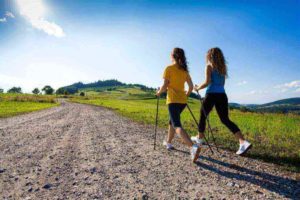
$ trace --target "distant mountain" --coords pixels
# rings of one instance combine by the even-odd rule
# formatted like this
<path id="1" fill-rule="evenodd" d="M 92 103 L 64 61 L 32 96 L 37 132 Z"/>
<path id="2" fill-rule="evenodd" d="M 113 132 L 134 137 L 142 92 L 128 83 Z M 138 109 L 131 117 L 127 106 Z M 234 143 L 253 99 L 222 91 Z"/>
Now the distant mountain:
<path id="1" fill-rule="evenodd" d="M 243 111 L 262 112 L 281 113 L 291 113 L 300 114 L 300 97 L 295 97 L 297 98 L 292 98 L 284 99 L 268 103 L 258 105 L 256 104 L 245 104 L 231 103 L 229 104 L 231 108 L 239 109 Z"/>
<path id="2" fill-rule="evenodd" d="M 300 97 L 295 97 L 297 98 L 292 98 L 284 99 L 276 101 L 273 102 L 260 105 L 261 106 L 266 106 L 281 105 L 285 104 L 288 105 L 300 105 Z"/>

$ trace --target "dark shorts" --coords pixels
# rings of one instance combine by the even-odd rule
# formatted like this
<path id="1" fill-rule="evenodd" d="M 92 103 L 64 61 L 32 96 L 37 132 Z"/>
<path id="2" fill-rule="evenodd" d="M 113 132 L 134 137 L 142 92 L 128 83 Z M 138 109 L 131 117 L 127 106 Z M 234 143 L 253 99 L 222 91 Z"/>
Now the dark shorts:
<path id="1" fill-rule="evenodd" d="M 168 103 L 169 119 L 170 117 L 169 124 L 174 128 L 180 128 L 182 127 L 180 117 L 180 115 L 186 106 L 186 104 L 176 103 L 170 103 L 169 105 Z"/>

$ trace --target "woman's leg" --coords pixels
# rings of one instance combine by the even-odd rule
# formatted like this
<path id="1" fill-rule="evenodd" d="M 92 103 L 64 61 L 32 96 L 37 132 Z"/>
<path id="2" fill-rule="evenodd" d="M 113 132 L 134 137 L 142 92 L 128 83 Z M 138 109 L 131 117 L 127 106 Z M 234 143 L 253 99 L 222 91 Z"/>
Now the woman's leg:
<path id="1" fill-rule="evenodd" d="M 186 132 L 182 127 L 176 127 L 175 129 L 176 133 L 180 135 L 180 136 L 183 140 L 186 145 L 191 148 L 193 146 L 193 142 L 191 140 L 189 136 Z"/>
<path id="2" fill-rule="evenodd" d="M 180 136 L 184 142 L 190 149 L 191 157 L 193 162 L 196 162 L 197 158 L 198 159 L 201 149 L 197 144 L 194 145 L 190 137 L 182 127 L 180 119 L 180 116 L 182 112 L 186 106 L 186 104 L 175 104 L 173 108 L 172 109 L 172 105 L 169 110 L 171 115 L 170 114 L 171 121 L 176 133 L 180 135 Z"/>
<path id="3" fill-rule="evenodd" d="M 206 126 L 206 119 L 209 114 L 211 111 L 215 103 L 213 97 L 212 99 L 212 95 L 209 94 L 208 93 L 203 101 L 200 112 L 201 114 L 199 124 L 198 131 L 198 135 L 199 139 L 203 139 L 205 136 L 204 137 L 204 133 Z"/>
<path id="4" fill-rule="evenodd" d="M 168 143 L 172 143 L 172 141 L 175 135 L 175 129 L 171 126 L 173 125 L 169 125 L 168 132 L 167 144 Z"/>
<path id="5" fill-rule="evenodd" d="M 174 137 L 175 136 L 171 134 L 174 129 L 176 133 L 179 134 L 182 139 L 183 139 L 184 143 L 190 147 L 192 147 L 193 143 L 188 135 L 182 127 L 181 123 L 180 116 L 182 112 L 186 106 L 186 104 L 181 104 L 173 103 L 168 105 L 169 113 L 170 117 L 170 121 L 172 126 L 169 130 L 169 138 L 173 139 L 172 136 Z"/>
<path id="6" fill-rule="evenodd" d="M 235 136 L 239 141 L 241 145 L 245 140 L 240 130 L 236 124 L 232 122 L 229 118 L 228 107 L 228 101 L 227 96 L 224 92 L 224 94 L 220 94 L 218 98 L 216 100 L 216 109 L 218 114 L 221 121 Z"/>

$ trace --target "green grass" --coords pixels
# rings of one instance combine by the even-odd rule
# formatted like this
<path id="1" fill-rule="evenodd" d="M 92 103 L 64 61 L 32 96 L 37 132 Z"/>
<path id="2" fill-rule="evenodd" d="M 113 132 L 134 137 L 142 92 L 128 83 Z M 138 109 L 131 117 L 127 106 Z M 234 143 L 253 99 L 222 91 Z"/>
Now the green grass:
<path id="1" fill-rule="evenodd" d="M 0 118 L 15 116 L 16 115 L 35 111 L 48 108 L 53 107 L 58 105 L 55 100 L 55 96 L 36 95 L 24 94 L 0 94 Z"/>
<path id="2" fill-rule="evenodd" d="M 300 115 L 294 115 L 272 114 L 246 113 L 236 110 L 230 110 L 230 118 L 240 127 L 247 139 L 248 139 L 254 144 L 254 148 L 248 154 L 250 157 L 262 159 L 269 162 L 280 164 L 286 166 L 293 171 L 300 171 L 299 165 L 300 161 Z M 106 92 L 94 94 L 91 96 L 81 98 L 79 97 L 75 97 L 71 100 L 79 103 L 90 104 L 112 108 L 116 110 L 119 113 L 136 121 L 147 124 L 155 124 L 156 100 L 155 98 L 152 99 L 140 100 L 136 97 L 131 99 L 123 98 L 129 96 L 128 91 L 124 93 L 111 93 Z M 235 152 L 238 147 L 238 144 L 234 137 L 230 132 L 220 121 L 215 111 L 210 114 L 210 121 L 213 128 L 217 128 L 219 130 L 214 134 L 218 145 L 224 148 Z M 197 135 L 197 129 L 191 116 L 186 108 L 182 115 L 182 120 L 184 128 L 192 135 Z M 168 124 L 168 116 L 167 107 L 165 104 L 165 99 L 161 99 L 160 103 L 159 118 L 159 127 L 166 128 Z M 190 99 L 189 104 L 192 110 L 198 119 L 199 115 L 200 104 L 198 100 Z"/>

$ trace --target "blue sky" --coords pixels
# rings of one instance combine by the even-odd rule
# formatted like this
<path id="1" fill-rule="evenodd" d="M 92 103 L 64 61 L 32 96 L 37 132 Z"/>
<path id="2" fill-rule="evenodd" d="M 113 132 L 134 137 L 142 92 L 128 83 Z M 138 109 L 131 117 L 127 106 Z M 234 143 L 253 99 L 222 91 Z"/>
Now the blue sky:
<path id="1" fill-rule="evenodd" d="M 163 69 L 170 63 L 170 53 L 173 47 L 181 47 L 185 49 L 191 73 L 194 83 L 199 83 L 204 80 L 205 54 L 209 48 L 217 46 L 222 49 L 228 61 L 229 77 L 226 83 L 226 90 L 231 102 L 248 103 L 263 103 L 283 98 L 300 96 L 300 28 L 299 0 L 279 1 L 228 1 L 173 0 L 167 1 L 149 0 L 105 0 L 101 1 L 71 0 L 0 0 L 0 88 L 8 89 L 13 86 L 21 86 L 25 92 L 30 92 L 35 87 L 41 87 L 48 84 L 56 88 L 79 81 L 88 82 L 113 78 L 129 83 L 139 83 L 154 87 L 161 85 Z"/>

